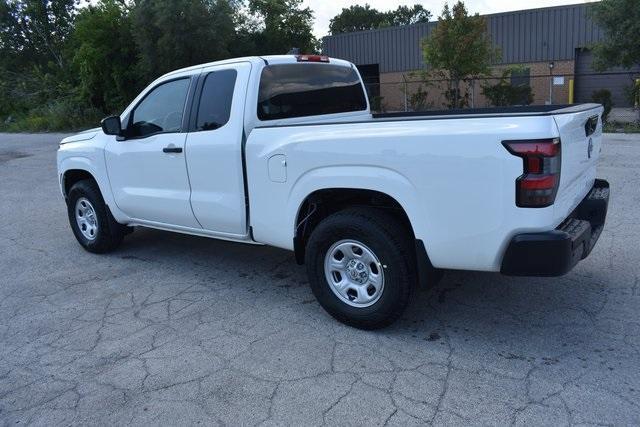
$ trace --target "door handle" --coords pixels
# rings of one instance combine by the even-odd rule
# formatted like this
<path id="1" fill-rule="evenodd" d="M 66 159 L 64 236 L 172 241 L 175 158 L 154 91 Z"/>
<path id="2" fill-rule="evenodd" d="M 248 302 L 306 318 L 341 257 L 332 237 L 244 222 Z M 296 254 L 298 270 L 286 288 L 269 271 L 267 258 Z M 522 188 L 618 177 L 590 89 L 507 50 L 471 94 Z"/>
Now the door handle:
<path id="1" fill-rule="evenodd" d="M 182 153 L 183 150 L 182 147 L 178 147 L 171 145 L 170 146 L 164 147 L 163 150 L 164 153 Z"/>

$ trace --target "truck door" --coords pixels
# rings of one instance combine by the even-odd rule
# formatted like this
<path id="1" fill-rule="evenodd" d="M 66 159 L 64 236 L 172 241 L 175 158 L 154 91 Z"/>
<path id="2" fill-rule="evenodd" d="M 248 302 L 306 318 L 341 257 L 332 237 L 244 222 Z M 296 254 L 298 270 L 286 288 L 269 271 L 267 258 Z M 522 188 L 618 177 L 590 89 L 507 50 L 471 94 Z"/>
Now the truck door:
<path id="1" fill-rule="evenodd" d="M 186 132 L 185 108 L 191 85 L 196 79 L 187 75 L 162 82 L 150 90 L 132 110 L 128 117 L 124 139 L 112 137 L 105 147 L 105 158 L 110 182 L 117 206 L 131 218 L 161 224 L 200 228 L 192 212 L 189 200 L 190 190 L 184 155 Z"/>
<path id="2" fill-rule="evenodd" d="M 200 77 L 195 98 L 189 133 L 186 140 L 186 159 L 191 188 L 191 205 L 195 216 L 204 229 L 232 237 L 245 236 L 247 232 L 246 198 L 244 182 L 242 145 L 243 139 L 244 106 L 251 65 L 244 62 L 205 68 Z"/>

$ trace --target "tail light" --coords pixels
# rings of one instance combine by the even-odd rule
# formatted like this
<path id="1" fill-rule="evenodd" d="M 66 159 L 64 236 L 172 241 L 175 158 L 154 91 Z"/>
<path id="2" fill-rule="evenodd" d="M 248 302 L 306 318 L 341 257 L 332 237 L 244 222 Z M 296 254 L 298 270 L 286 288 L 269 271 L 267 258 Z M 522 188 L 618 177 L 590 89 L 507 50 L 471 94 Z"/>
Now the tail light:
<path id="1" fill-rule="evenodd" d="M 547 207 L 554 203 L 560 180 L 561 158 L 561 147 L 559 138 L 552 139 L 520 140 L 504 141 L 503 144 L 510 153 L 523 159 L 523 174 L 516 181 L 516 206 L 521 207 Z"/>
<path id="2" fill-rule="evenodd" d="M 297 62 L 322 62 L 326 63 L 330 62 L 330 61 L 328 56 L 320 55 L 315 55 L 299 54 L 301 55 L 296 55 Z"/>

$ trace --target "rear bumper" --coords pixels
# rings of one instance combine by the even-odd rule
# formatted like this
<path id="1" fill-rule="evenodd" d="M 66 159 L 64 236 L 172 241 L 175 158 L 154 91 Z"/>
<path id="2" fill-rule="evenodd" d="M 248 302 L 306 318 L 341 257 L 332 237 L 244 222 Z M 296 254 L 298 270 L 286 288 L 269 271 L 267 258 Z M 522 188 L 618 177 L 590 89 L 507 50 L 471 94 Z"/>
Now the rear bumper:
<path id="1" fill-rule="evenodd" d="M 547 232 L 519 234 L 514 236 L 508 246 L 502 261 L 501 273 L 506 275 L 519 276 L 559 276 L 567 273 L 582 259 L 587 257 L 595 245 L 604 226 L 609 200 L 609 185 L 607 181 L 597 179 L 592 189 L 578 206 L 558 228 Z"/>

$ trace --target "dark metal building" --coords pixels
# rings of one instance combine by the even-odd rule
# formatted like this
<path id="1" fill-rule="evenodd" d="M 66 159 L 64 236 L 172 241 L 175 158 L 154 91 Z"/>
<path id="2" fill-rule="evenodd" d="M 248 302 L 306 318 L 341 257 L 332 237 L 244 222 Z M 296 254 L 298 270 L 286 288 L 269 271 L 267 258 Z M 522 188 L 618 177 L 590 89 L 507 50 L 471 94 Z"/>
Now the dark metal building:
<path id="1" fill-rule="evenodd" d="M 488 31 L 496 47 L 501 50 L 502 56 L 500 63 L 508 64 L 558 60 L 573 60 L 575 56 L 575 49 L 587 47 L 602 38 L 602 31 L 588 18 L 587 4 L 565 6 L 518 11 L 486 15 Z M 357 64 L 378 64 L 381 73 L 415 70 L 424 67 L 420 45 L 422 39 L 430 34 L 438 22 L 431 22 L 398 27 L 394 27 L 328 36 L 323 39 L 323 51 L 329 55 L 349 60 Z"/>
<path id="2" fill-rule="evenodd" d="M 488 32 L 494 44 L 501 52 L 501 58 L 495 64 L 521 64 L 526 66 L 533 76 L 548 73 L 548 64 L 552 61 L 556 63 L 555 73 L 567 75 L 580 74 L 575 76 L 575 102 L 589 101 L 593 89 L 605 80 L 592 69 L 592 56 L 588 49 L 592 44 L 601 40 L 604 35 L 602 30 L 589 18 L 588 3 L 501 13 L 486 15 Z M 426 68 L 422 58 L 421 42 L 436 26 L 437 22 L 426 23 L 341 34 L 324 37 L 322 43 L 324 54 L 345 59 L 357 64 L 367 82 L 379 82 L 397 77 L 397 73 L 403 73 Z M 629 103 L 623 89 L 630 84 L 629 74 L 620 73 L 606 76 L 606 82 L 614 97 L 614 103 L 621 106 Z"/>

